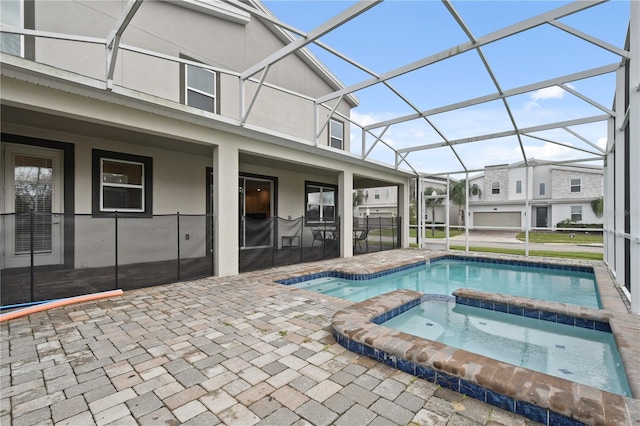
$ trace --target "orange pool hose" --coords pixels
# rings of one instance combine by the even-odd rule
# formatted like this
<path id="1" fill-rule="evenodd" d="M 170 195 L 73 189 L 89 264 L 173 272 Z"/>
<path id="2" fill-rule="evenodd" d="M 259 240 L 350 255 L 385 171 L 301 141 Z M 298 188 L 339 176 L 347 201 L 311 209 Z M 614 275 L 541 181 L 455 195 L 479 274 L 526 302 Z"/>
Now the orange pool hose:
<path id="1" fill-rule="evenodd" d="M 123 294 L 122 289 L 90 294 L 51 301 L 10 312 L 0 315 L 0 323 L 12 319 L 57 307 L 68 305 L 76 303 L 118 296 Z"/>

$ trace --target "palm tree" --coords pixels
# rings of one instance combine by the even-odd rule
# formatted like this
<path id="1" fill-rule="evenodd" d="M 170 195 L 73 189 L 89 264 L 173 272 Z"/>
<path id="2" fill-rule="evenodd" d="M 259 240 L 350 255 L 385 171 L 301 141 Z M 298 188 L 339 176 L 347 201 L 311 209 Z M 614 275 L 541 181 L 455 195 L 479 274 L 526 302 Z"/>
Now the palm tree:
<path id="1" fill-rule="evenodd" d="M 457 182 L 450 186 L 450 199 L 458 208 L 458 225 L 460 226 L 464 225 L 464 208 L 466 204 L 466 180 L 462 179 L 464 180 Z M 482 192 L 480 188 L 477 184 L 473 184 L 469 186 L 469 195 L 476 195 L 481 196 Z"/>
<path id="2" fill-rule="evenodd" d="M 443 195 L 447 192 L 441 189 L 436 189 L 431 187 L 427 187 L 424 191 L 425 201 L 425 207 L 431 207 L 432 213 L 432 219 L 431 221 L 434 226 L 432 226 L 432 238 L 435 234 L 435 209 L 436 205 L 442 204 L 444 198 L 432 198 L 433 194 L 438 195 Z"/>
<path id="3" fill-rule="evenodd" d="M 353 191 L 353 206 L 354 208 L 359 205 L 363 204 L 366 199 L 366 197 L 363 189 L 358 189 Z"/>

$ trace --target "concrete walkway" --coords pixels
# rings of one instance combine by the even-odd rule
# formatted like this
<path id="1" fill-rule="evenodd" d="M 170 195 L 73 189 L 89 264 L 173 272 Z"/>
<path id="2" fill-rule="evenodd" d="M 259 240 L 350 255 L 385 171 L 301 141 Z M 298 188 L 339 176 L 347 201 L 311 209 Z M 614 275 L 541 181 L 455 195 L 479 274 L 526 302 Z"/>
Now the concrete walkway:
<path id="1" fill-rule="evenodd" d="M 272 283 L 274 277 L 321 270 L 346 264 L 367 271 L 372 265 L 408 263 L 417 256 L 416 250 L 398 250 L 312 264 L 297 265 L 227 278 L 211 278 L 127 292 L 121 297 L 58 308 L 1 323 L 0 377 L 1 381 L 0 420 L 1 425 L 191 425 L 400 425 L 529 425 L 533 422 L 347 351 L 335 342 L 330 325 L 331 317 L 350 302 Z"/>

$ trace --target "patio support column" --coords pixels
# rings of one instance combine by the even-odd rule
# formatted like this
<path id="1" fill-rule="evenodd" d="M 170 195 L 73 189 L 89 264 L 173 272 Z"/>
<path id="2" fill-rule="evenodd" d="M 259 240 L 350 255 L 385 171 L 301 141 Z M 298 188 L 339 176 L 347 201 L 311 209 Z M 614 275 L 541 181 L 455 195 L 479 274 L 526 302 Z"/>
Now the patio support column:
<path id="1" fill-rule="evenodd" d="M 398 185 L 398 214 L 401 219 L 401 230 L 399 231 L 401 236 L 400 248 L 409 248 L 409 226 L 410 218 L 409 207 L 410 199 L 409 190 L 410 182 L 408 177 L 403 184 Z"/>
<path id="2" fill-rule="evenodd" d="M 640 180 L 640 172 L 637 166 L 640 162 L 640 116 L 640 2 L 632 0 L 630 15 L 630 49 L 632 56 L 629 63 L 629 119 L 628 123 L 629 129 L 629 165 L 629 182 L 634 183 L 628 188 L 630 209 L 630 257 L 631 261 L 630 272 L 631 311 L 635 314 L 640 314 L 640 262 L 636 261 L 640 258 L 640 185 L 636 185 Z"/>
<path id="3" fill-rule="evenodd" d="M 222 276 L 238 275 L 239 271 L 239 232 L 238 187 L 239 165 L 239 152 L 237 146 L 231 143 L 222 143 L 214 151 L 214 213 L 215 217 L 214 250 L 215 276 Z"/>
<path id="4" fill-rule="evenodd" d="M 339 198 L 338 203 L 339 209 L 338 213 L 340 217 L 340 257 L 353 257 L 353 202 L 353 172 L 346 170 L 339 173 L 338 186 L 339 190 L 338 193 Z"/>
<path id="5" fill-rule="evenodd" d="M 631 190 L 626 186 L 625 177 L 625 156 L 629 154 L 625 152 L 624 134 L 623 123 L 626 109 L 624 104 L 625 96 L 625 68 L 620 68 L 616 73 L 616 83 L 617 91 L 615 99 L 615 110 L 620 112 L 615 119 L 614 138 L 615 148 L 614 153 L 614 183 L 613 208 L 614 214 L 613 223 L 613 227 L 615 234 L 615 265 L 612 266 L 615 273 L 617 282 L 624 287 L 627 284 L 625 280 L 626 271 L 625 246 L 625 192 Z"/>

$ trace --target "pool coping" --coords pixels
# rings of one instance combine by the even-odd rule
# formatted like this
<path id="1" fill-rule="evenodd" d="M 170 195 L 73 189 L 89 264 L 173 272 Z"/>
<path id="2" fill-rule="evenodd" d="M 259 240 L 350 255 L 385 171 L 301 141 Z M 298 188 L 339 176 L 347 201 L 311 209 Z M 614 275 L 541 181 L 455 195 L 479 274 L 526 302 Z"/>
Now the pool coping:
<path id="1" fill-rule="evenodd" d="M 333 320 L 336 340 L 346 342 L 348 350 L 358 345 L 363 349 L 368 347 L 366 355 L 377 359 L 375 354 L 388 354 L 386 358 L 378 356 L 380 362 L 395 362 L 397 368 L 399 358 L 401 366 L 407 361 L 441 371 L 439 384 L 458 382 L 458 393 L 476 387 L 468 378 L 476 378 L 480 383 L 492 385 L 485 393 L 484 402 L 501 402 L 500 395 L 515 395 L 523 398 L 518 405 L 514 404 L 512 410 L 547 425 L 550 418 L 572 425 L 572 419 L 589 424 L 612 422 L 616 424 L 637 424 L 640 420 L 640 364 L 640 343 L 637 338 L 640 332 L 640 317 L 629 312 L 604 262 L 549 258 L 524 259 L 520 256 L 477 253 L 427 252 L 414 251 L 416 255 L 399 262 L 380 261 L 379 265 L 365 269 L 353 262 L 328 268 L 320 264 L 296 275 L 293 271 L 272 279 L 277 282 L 293 278 L 328 272 L 361 275 L 384 273 L 390 269 L 412 267 L 422 262 L 449 257 L 506 263 L 513 262 L 554 265 L 567 267 L 592 268 L 595 276 L 602 309 L 592 309 L 580 306 L 487 293 L 489 299 L 500 297 L 545 311 L 554 311 L 583 319 L 594 317 L 608 323 L 614 336 L 634 398 L 625 397 L 566 380 L 536 372 L 403 333 L 375 324 L 371 320 L 377 316 L 397 308 L 411 300 L 419 300 L 423 293 L 403 289 L 393 293 L 393 299 L 384 300 L 379 296 L 353 305 L 336 313 Z M 425 365 L 416 362 L 417 358 L 403 359 L 413 346 L 410 356 L 416 356 L 417 347 Z M 541 419 L 538 410 L 544 406 L 547 413 L 546 419 Z M 466 385 L 461 391 L 459 383 Z M 413 293 L 407 300 L 407 292 Z M 509 372 L 509 381 L 504 379 Z M 560 387 L 557 381 L 564 381 Z"/>
<path id="2" fill-rule="evenodd" d="M 637 400 L 557 377 L 531 370 L 399 331 L 377 324 L 419 304 L 423 297 L 423 293 L 410 290 L 398 290 L 351 305 L 336 313 L 332 320 L 336 341 L 349 350 L 490 404 L 548 425 L 595 424 L 631 425 L 637 423 L 640 405 Z M 484 301 L 522 307 L 535 305 L 535 300 L 511 296 L 467 290 L 456 290 L 456 297 L 470 299 L 481 297 Z M 570 312 L 576 312 L 583 318 L 590 318 L 596 321 L 609 321 L 615 317 L 600 310 L 576 307 L 560 303 L 550 302 L 547 308 L 566 315 Z"/>

